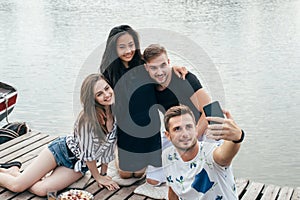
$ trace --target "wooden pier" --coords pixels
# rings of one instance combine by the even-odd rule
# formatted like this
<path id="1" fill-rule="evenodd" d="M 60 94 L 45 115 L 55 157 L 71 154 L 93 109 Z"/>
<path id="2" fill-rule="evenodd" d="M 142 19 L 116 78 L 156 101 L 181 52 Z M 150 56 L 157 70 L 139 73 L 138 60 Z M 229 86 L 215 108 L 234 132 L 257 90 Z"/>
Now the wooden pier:
<path id="1" fill-rule="evenodd" d="M 3 163 L 15 160 L 19 160 L 23 163 L 22 170 L 24 170 L 46 145 L 58 136 L 50 136 L 46 134 L 36 132 L 32 132 L 0 145 L 0 163 Z M 249 180 L 239 178 L 236 180 L 238 193 L 241 200 L 300 200 L 300 187 L 294 188 L 286 187 L 282 187 L 274 185 L 268 185 L 261 183 L 254 182 Z M 95 181 L 90 181 L 84 189 L 94 195 L 96 200 L 120 200 L 124 199 L 131 200 L 154 200 L 145 196 L 139 195 L 133 193 L 134 189 L 145 182 L 145 180 L 141 180 L 133 185 L 125 187 L 121 187 L 118 191 L 109 191 L 106 189 L 100 189 Z M 46 199 L 34 195 L 26 191 L 22 193 L 14 193 L 0 187 L 0 200 L 13 199 L 25 200 L 26 199 Z"/>

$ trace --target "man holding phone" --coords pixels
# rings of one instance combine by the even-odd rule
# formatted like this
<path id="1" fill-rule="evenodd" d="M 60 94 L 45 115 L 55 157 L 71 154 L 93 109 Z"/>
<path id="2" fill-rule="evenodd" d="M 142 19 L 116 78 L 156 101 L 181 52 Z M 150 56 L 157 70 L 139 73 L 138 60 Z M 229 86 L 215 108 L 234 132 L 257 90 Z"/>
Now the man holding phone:
<path id="1" fill-rule="evenodd" d="M 220 145 L 203 141 L 199 142 L 197 139 L 197 135 L 194 116 L 189 107 L 182 105 L 170 108 L 165 114 L 164 121 L 166 130 L 165 134 L 173 145 L 164 150 L 162 157 L 164 170 L 169 188 L 168 193 L 168 199 L 229 199 L 231 200 L 238 199 L 234 178 L 231 167 L 231 163 L 233 159 L 238 152 L 244 137 L 244 133 L 233 120 L 229 112 L 224 111 L 226 118 L 218 117 L 207 117 L 207 120 L 217 122 L 213 124 L 208 125 L 207 134 L 214 139 L 222 139 L 225 141 Z"/>

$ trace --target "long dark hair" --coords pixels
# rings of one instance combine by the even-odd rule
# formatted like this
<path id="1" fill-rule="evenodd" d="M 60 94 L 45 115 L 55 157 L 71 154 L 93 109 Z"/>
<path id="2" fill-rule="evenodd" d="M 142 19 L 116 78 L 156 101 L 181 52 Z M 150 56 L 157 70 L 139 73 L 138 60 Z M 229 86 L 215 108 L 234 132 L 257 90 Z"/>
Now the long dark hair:
<path id="1" fill-rule="evenodd" d="M 119 37 L 127 33 L 131 35 L 133 38 L 135 45 L 136 48 L 134 56 L 130 62 L 129 63 L 129 69 L 140 65 L 143 64 L 142 55 L 141 55 L 139 39 L 138 33 L 134 30 L 128 25 L 121 25 L 113 28 L 110 32 L 107 41 L 105 50 L 102 59 L 100 66 L 100 72 L 107 78 L 113 88 L 115 86 L 117 82 L 121 77 L 124 73 L 122 73 L 122 67 L 126 68 L 125 67 L 120 58 L 118 57 L 117 52 L 117 41 Z"/>
<path id="2" fill-rule="evenodd" d="M 80 114 L 79 117 L 79 131 L 83 127 L 85 123 L 89 123 L 89 130 L 87 131 L 94 131 L 100 140 L 100 141 L 104 141 L 106 137 L 107 132 L 108 132 L 105 126 L 106 114 L 104 107 L 104 106 L 95 101 L 94 87 L 97 81 L 102 79 L 106 81 L 105 77 L 103 75 L 99 74 L 90 74 L 90 75 L 86 77 L 82 84 L 80 94 L 80 100 L 83 107 L 83 109 Z"/>

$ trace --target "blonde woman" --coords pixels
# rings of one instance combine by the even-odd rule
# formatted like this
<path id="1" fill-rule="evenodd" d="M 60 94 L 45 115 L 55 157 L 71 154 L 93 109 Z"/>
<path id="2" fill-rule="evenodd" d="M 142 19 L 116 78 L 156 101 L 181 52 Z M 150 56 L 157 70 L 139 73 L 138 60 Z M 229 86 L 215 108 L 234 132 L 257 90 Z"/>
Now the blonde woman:
<path id="1" fill-rule="evenodd" d="M 20 192 L 27 190 L 39 196 L 45 196 L 47 191 L 62 190 L 76 181 L 84 175 L 89 170 L 100 187 L 105 187 L 109 190 L 115 190 L 119 188 L 118 184 L 112 181 L 110 177 L 106 176 L 107 168 L 107 164 L 114 159 L 114 152 L 116 140 L 116 127 L 114 118 L 111 111 L 111 107 L 114 102 L 114 92 L 103 76 L 99 74 L 90 74 L 84 81 L 81 88 L 80 98 L 83 108 L 76 121 L 74 127 L 74 131 L 71 135 L 60 137 L 48 145 L 31 164 L 21 174 L 18 167 L 14 166 L 7 169 L 1 168 L 0 173 L 0 186 L 8 189 L 14 192 Z M 101 161 L 101 171 L 100 174 L 96 165 L 97 161 Z M 44 176 L 52 171 L 48 177 Z"/>

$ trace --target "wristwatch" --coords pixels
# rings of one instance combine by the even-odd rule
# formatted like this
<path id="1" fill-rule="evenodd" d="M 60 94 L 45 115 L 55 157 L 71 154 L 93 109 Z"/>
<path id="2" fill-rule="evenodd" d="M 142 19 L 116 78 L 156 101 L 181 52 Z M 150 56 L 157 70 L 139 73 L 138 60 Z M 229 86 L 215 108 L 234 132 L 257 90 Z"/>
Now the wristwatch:
<path id="1" fill-rule="evenodd" d="M 237 143 L 241 143 L 244 139 L 245 134 L 243 130 L 241 128 L 242 135 L 241 133 L 241 138 L 238 140 L 234 140 L 231 142 Z"/>

